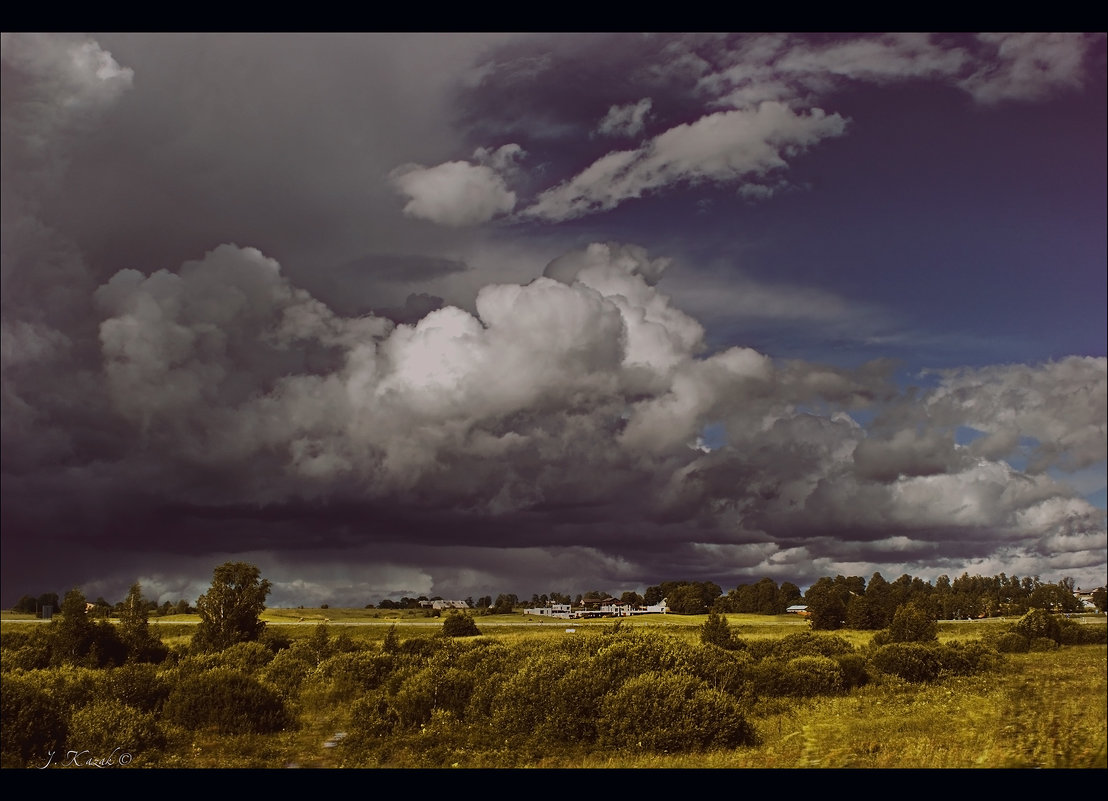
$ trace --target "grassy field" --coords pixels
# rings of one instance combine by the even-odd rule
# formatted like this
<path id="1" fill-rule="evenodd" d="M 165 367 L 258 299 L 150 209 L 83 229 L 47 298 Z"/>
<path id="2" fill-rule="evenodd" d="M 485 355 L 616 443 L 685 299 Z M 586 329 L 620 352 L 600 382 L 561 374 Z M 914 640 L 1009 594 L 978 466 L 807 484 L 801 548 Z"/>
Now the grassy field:
<path id="1" fill-rule="evenodd" d="M 590 756 L 575 762 L 578 767 L 661 768 L 1107 768 L 1106 745 L 1108 738 L 1108 650 L 1103 646 L 1075 646 L 1052 652 L 1011 655 L 1004 673 L 955 678 L 923 686 L 889 679 L 856 689 L 846 696 L 822 697 L 764 708 L 754 721 L 763 743 L 755 747 L 703 754 Z M 555 758 L 549 766 L 562 767 Z"/>
<path id="2" fill-rule="evenodd" d="M 351 728 L 351 707 L 356 698 L 340 678 L 308 682 L 289 700 L 297 724 L 274 734 L 220 735 L 210 731 L 174 731 L 165 750 L 148 758 L 147 766 L 201 768 L 343 767 L 750 768 L 1108 768 L 1108 646 L 1075 644 L 1054 650 L 1005 655 L 1002 669 L 914 684 L 883 674 L 845 694 L 804 697 L 765 696 L 749 699 L 746 713 L 757 734 L 757 745 L 707 751 L 676 753 L 599 746 L 550 748 L 523 754 L 492 742 L 473 747 L 457 738 L 458 719 L 434 717 L 382 757 L 344 748 L 334 736 Z M 300 642 L 319 634 L 321 622 L 331 640 L 348 640 L 375 653 L 391 630 L 402 640 L 429 638 L 441 631 L 443 619 L 418 610 L 317 609 L 269 609 L 263 615 L 273 634 Z M 515 614 L 476 617 L 482 636 L 465 642 L 494 641 L 521 655 L 554 640 L 612 632 L 612 619 L 573 621 L 542 619 Z M 809 631 L 808 622 L 795 616 L 726 615 L 733 633 L 747 642 L 777 639 Z M 696 643 L 706 616 L 642 616 L 619 622 L 620 630 Z M 939 642 L 970 641 L 1008 630 L 1014 618 L 939 623 Z M 150 619 L 151 629 L 169 646 L 183 649 L 197 628 L 195 614 Z M 833 633 L 864 654 L 875 632 L 843 630 Z M 26 616 L 3 615 L 4 633 L 44 628 Z M 1105 617 L 1089 616 L 1081 625 L 1106 626 Z"/>

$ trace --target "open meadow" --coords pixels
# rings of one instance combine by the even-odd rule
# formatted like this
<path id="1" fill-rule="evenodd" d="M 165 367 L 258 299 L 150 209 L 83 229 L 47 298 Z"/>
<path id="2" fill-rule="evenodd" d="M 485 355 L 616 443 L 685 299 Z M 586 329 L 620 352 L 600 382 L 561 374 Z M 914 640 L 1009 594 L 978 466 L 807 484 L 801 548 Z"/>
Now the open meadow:
<path id="1" fill-rule="evenodd" d="M 1108 645 L 1042 645 L 1021 653 L 997 653 L 993 648 L 1017 619 L 942 622 L 928 653 L 944 653 L 942 666 L 926 679 L 880 659 L 872 631 L 810 632 L 807 621 L 793 616 L 725 615 L 734 643 L 726 649 L 700 642 L 707 616 L 653 615 L 624 620 L 550 620 L 514 614 L 474 617 L 479 636 L 443 637 L 444 619 L 416 610 L 268 609 L 263 640 L 201 655 L 187 650 L 199 619 L 190 614 L 151 619 L 148 629 L 170 649 L 163 663 L 102 668 L 34 665 L 34 648 L 52 625 L 4 614 L 2 644 L 5 695 L 28 698 L 23 712 L 56 724 L 15 748 L 9 700 L 5 700 L 5 766 L 41 767 L 52 745 L 101 757 L 126 754 L 131 766 L 157 768 L 403 767 L 438 768 L 848 768 L 1106 768 Z M 1106 627 L 1104 616 L 1074 622 L 1087 632 Z"/>

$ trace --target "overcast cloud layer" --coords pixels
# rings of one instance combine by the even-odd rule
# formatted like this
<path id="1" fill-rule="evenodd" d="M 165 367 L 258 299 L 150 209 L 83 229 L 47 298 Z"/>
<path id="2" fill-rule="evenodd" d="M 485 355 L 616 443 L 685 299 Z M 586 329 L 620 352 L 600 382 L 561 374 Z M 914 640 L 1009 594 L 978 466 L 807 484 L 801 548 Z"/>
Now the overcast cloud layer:
<path id="1" fill-rule="evenodd" d="M 804 586 L 822 575 L 1009 573 L 1103 585 L 1106 571 L 1105 36 L 1068 34 L 958 36 L 394 35 L 2 35 L 3 601 L 73 587 L 116 601 L 136 579 L 158 600 L 196 599 L 222 560 L 252 560 L 274 584 L 273 605 L 363 605 L 386 597 L 637 590 L 664 580 L 714 580 L 725 589 L 766 576 Z"/>

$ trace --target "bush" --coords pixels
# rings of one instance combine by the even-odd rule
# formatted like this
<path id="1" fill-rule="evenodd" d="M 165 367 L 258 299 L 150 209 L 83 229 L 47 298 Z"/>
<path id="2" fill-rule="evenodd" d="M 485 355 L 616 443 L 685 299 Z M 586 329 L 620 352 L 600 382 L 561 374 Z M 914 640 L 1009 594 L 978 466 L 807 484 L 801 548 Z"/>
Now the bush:
<path id="1" fill-rule="evenodd" d="M 390 701 L 401 725 L 410 726 L 425 723 L 430 719 L 433 711 L 442 710 L 461 718 L 468 703 L 475 681 L 473 675 L 455 668 L 448 668 L 444 670 L 428 667 L 411 676 L 405 680 Z"/>
<path id="2" fill-rule="evenodd" d="M 121 705 L 108 701 L 100 701 L 73 712 L 70 722 L 68 746 L 71 750 L 86 751 L 93 757 L 106 757 L 116 751 L 131 754 L 144 754 L 153 749 L 160 749 L 164 747 L 166 739 L 153 714 L 125 705 Z"/>
<path id="3" fill-rule="evenodd" d="M 608 745 L 621 748 L 640 748 L 672 752 L 695 751 L 713 747 L 733 747 L 754 743 L 755 734 L 735 699 L 729 695 L 709 687 L 701 681 L 690 676 L 677 674 L 648 673 L 629 680 L 605 699 L 601 707 L 598 725 L 599 740 Z"/>
<path id="4" fill-rule="evenodd" d="M 732 633 L 725 617 L 714 612 L 710 612 L 700 631 L 700 642 L 707 645 L 714 645 L 726 649 L 731 649 L 734 645 Z"/>
<path id="5" fill-rule="evenodd" d="M 1059 620 L 1059 635 L 1058 640 L 1060 644 L 1069 645 L 1102 644 L 1108 643 L 1108 627 L 1100 625 L 1091 625 L 1078 623 L 1065 618 Z"/>
<path id="6" fill-rule="evenodd" d="M 1030 639 L 1029 650 L 1033 652 L 1047 652 L 1055 650 L 1059 648 L 1059 644 L 1055 640 L 1048 637 L 1038 637 Z"/>
<path id="7" fill-rule="evenodd" d="M 9 677 L 4 679 L 3 690 L 0 694 L 0 728 L 3 732 L 0 761 L 3 767 L 23 768 L 33 763 L 35 767 L 42 767 L 50 751 L 63 752 L 68 732 L 68 726 L 58 702 L 37 688 L 28 679 Z"/>
<path id="8" fill-rule="evenodd" d="M 912 603 L 908 603 L 897 607 L 888 629 L 889 641 L 894 643 L 905 642 L 932 642 L 937 641 L 937 625 L 930 613 Z"/>
<path id="9" fill-rule="evenodd" d="M 164 708 L 166 719 L 189 729 L 214 729 L 222 733 L 264 733 L 278 731 L 286 727 L 290 721 L 284 703 L 278 694 L 250 677 L 225 668 L 217 668 L 181 680 L 169 695 Z"/>
<path id="10" fill-rule="evenodd" d="M 1001 659 L 997 651 L 982 642 L 974 641 L 968 642 L 952 641 L 937 647 L 943 673 L 950 675 L 969 675 L 997 668 L 1000 664 Z"/>
<path id="11" fill-rule="evenodd" d="M 261 642 L 241 642 L 233 645 L 218 653 L 218 665 L 252 676 L 257 673 L 274 659 L 275 655 L 273 651 Z"/>
<path id="12" fill-rule="evenodd" d="M 833 658 L 838 662 L 843 675 L 844 689 L 849 689 L 865 685 L 870 678 L 866 668 L 866 662 L 863 656 L 851 653 L 837 655 Z"/>
<path id="13" fill-rule="evenodd" d="M 995 646 L 998 652 L 1003 653 L 1026 653 L 1029 651 L 1030 643 L 1029 639 L 1023 635 L 1015 632 L 1008 632 L 1001 635 L 995 639 Z"/>
<path id="14" fill-rule="evenodd" d="M 290 637 L 274 628 L 266 626 L 259 638 L 257 641 L 264 645 L 276 654 L 292 645 L 292 641 Z"/>
<path id="15" fill-rule="evenodd" d="M 871 664 L 881 672 L 897 676 L 910 682 L 922 682 L 937 679 L 942 669 L 942 664 L 936 647 L 918 643 L 892 643 L 878 648 L 870 658 Z"/>
<path id="16" fill-rule="evenodd" d="M 356 701 L 351 708 L 351 732 L 350 743 L 369 742 L 392 735 L 400 723 L 398 714 L 383 693 L 371 693 Z"/>
<path id="17" fill-rule="evenodd" d="M 1013 631 L 1031 640 L 1044 637 L 1058 642 L 1060 638 L 1060 627 L 1058 618 L 1043 609 L 1032 609 L 1013 625 Z"/>
<path id="18" fill-rule="evenodd" d="M 105 678 L 107 700 L 128 706 L 144 712 L 158 712 L 171 691 L 169 685 L 158 676 L 156 668 L 146 664 L 128 664 L 117 668 L 109 670 Z"/>
<path id="19" fill-rule="evenodd" d="M 313 667 L 304 655 L 294 648 L 281 650 L 259 674 L 262 679 L 277 690 L 283 697 L 292 698 L 299 692 L 302 683 Z"/>
<path id="20" fill-rule="evenodd" d="M 995 668 L 999 663 L 999 657 L 996 651 L 979 642 L 953 642 L 942 645 L 931 645 L 920 643 L 895 643 L 879 647 L 870 659 L 875 669 L 914 682 L 932 681 L 942 675 L 967 675 Z"/>
<path id="21" fill-rule="evenodd" d="M 16 639 L 7 634 L 4 635 L 5 641 L 0 652 L 0 670 L 7 672 L 14 670 L 34 670 L 48 668 L 52 661 L 52 653 L 51 638 L 44 632 L 36 631 L 31 634 Z"/>
<path id="22" fill-rule="evenodd" d="M 322 663 L 310 673 L 308 680 L 309 686 L 322 692 L 325 699 L 331 703 L 352 700 L 383 686 L 394 670 L 396 661 L 390 654 L 379 654 L 364 651 L 336 654 Z"/>
<path id="23" fill-rule="evenodd" d="M 450 614 L 444 619 L 442 630 L 443 635 L 449 637 L 460 637 L 479 636 L 481 633 L 474 620 L 469 614 Z"/>
<path id="24" fill-rule="evenodd" d="M 843 673 L 839 663 L 833 658 L 821 656 L 802 656 L 789 660 L 784 667 L 781 685 L 786 694 L 800 696 L 828 695 L 841 693 L 845 688 Z"/>

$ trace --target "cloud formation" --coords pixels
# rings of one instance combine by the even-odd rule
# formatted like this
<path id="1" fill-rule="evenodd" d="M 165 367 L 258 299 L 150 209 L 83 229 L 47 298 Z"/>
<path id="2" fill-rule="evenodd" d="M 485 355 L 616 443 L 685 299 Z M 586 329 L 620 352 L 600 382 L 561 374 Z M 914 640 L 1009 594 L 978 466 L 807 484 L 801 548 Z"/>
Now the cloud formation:
<path id="1" fill-rule="evenodd" d="M 622 106 L 612 105 L 598 124 L 597 131 L 601 135 L 613 137 L 632 137 L 641 133 L 645 127 L 645 119 L 651 108 L 652 102 L 650 98 L 644 98 L 636 103 L 630 103 Z"/>
<path id="2" fill-rule="evenodd" d="M 542 193 L 533 204 L 522 212 L 525 216 L 550 220 L 563 220 L 613 208 L 628 199 L 681 182 L 735 182 L 746 177 L 760 178 L 787 166 L 785 156 L 797 155 L 824 138 L 841 135 L 845 130 L 846 122 L 837 114 L 826 115 L 822 108 L 799 114 L 782 104 L 768 101 L 752 110 L 743 109 L 707 115 L 693 123 L 676 126 L 659 135 L 639 150 L 611 152 L 569 181 Z"/>
<path id="3" fill-rule="evenodd" d="M 892 34 L 857 37 L 753 35 L 726 38 L 682 37 L 664 47 L 652 72 L 655 83 L 692 83 L 703 101 L 702 113 L 693 121 L 670 125 L 637 149 L 607 152 L 566 180 L 539 193 L 520 212 L 520 218 L 556 222 L 613 209 L 625 201 L 683 184 L 731 185 L 748 200 L 765 200 L 790 185 L 780 177 L 791 161 L 825 139 L 841 136 L 847 131 L 847 119 L 821 105 L 850 83 L 882 86 L 925 81 L 959 88 L 983 105 L 1039 100 L 1053 92 L 1080 89 L 1086 76 L 1085 63 L 1098 37 L 1062 34 L 947 36 L 924 34 Z M 605 137 L 633 137 L 645 132 L 647 115 L 663 120 L 667 116 L 651 97 L 610 105 L 595 131 Z M 405 212 L 446 224 L 458 224 L 422 209 L 413 197 Z M 461 171 L 461 163 L 451 162 L 451 171 Z"/>
<path id="4" fill-rule="evenodd" d="M 514 168 L 514 162 L 524 154 L 518 145 L 508 144 L 490 153 L 480 148 L 474 157 L 488 163 L 476 164 L 460 161 L 448 162 L 427 168 L 417 164 L 406 164 L 392 171 L 389 177 L 394 187 L 410 199 L 404 207 L 404 214 L 451 227 L 471 226 L 486 222 L 498 215 L 512 211 L 516 202 L 516 194 L 507 188 L 502 174 Z"/>
<path id="5" fill-rule="evenodd" d="M 195 598 L 220 560 L 256 560 L 278 588 L 272 603 L 364 604 L 387 596 L 638 589 L 665 579 L 808 581 L 827 573 L 1025 572 L 1098 578 L 1105 572 L 1104 510 L 1092 504 L 1104 468 L 1108 360 L 1065 332 L 1097 314 L 1104 263 L 1095 247 L 1055 248 L 1066 278 L 1035 284 L 1034 267 L 1002 265 L 1003 282 L 966 266 L 1012 239 L 1019 196 L 1037 224 L 1044 218 L 998 155 L 1004 178 L 966 227 L 989 235 L 987 248 L 927 249 L 946 229 L 901 204 L 927 181 L 887 187 L 890 160 L 856 159 L 794 177 L 801 165 L 885 122 L 887 94 L 849 94 L 860 87 L 941 89 L 941 114 L 960 115 L 971 97 L 993 115 L 1010 103 L 1063 98 L 1086 89 L 1089 55 L 1104 37 L 1025 36 L 409 38 L 368 48 L 356 37 L 3 36 L 2 493 L 4 593 L 53 591 L 84 582 L 88 594 L 120 595 L 137 577 L 162 599 Z M 998 334 L 991 346 L 898 365 L 883 346 L 899 337 L 907 354 L 927 336 L 964 323 L 949 308 L 963 296 L 983 318 L 1019 292 L 1046 306 L 1027 339 Z M 856 206 L 818 191 L 819 174 L 862 187 Z M 851 271 L 856 260 L 877 241 L 893 242 L 877 269 Z M 963 166 L 990 161 L 993 139 L 964 155 Z M 917 271 L 935 291 L 925 299 L 903 285 Z M 775 348 L 779 331 L 822 348 Z M 1065 327 L 1048 325 L 1059 305 L 1074 310 Z M 1038 197 L 1054 162 L 1027 181 Z M 1089 223 L 1063 211 L 1066 236 Z M 935 318 L 901 320 L 928 303 Z M 799 266 L 777 255 L 800 243 Z M 614 152 L 608 135 L 634 138 Z M 399 76 L 365 86 L 364 74 Z M 796 226 L 821 214 L 826 228 Z M 838 341 L 867 343 L 837 355 Z"/>

